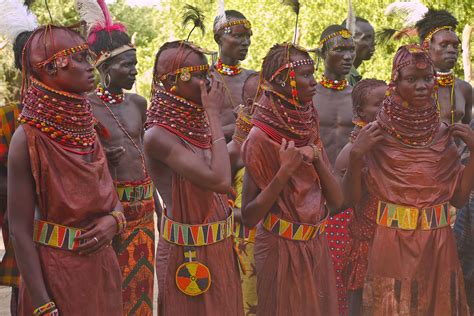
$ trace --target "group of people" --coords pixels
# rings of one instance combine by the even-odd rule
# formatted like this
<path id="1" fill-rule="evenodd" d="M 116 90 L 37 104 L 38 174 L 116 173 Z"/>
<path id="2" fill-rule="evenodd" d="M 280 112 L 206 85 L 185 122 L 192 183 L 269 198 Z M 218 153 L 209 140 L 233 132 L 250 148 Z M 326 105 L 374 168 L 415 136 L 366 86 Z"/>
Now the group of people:
<path id="1" fill-rule="evenodd" d="M 373 78 L 363 79 L 356 69 L 374 54 L 375 31 L 368 21 L 358 16 L 353 30 L 345 23 L 328 26 L 321 34 L 315 62 L 311 51 L 290 42 L 271 46 L 258 72 L 240 67 L 251 45 L 252 26 L 242 13 L 229 9 L 217 15 L 213 26 L 214 38 L 219 47 L 219 56 L 185 39 L 165 43 L 158 49 L 153 69 L 151 105 L 140 95 L 123 92 L 133 87 L 137 73 L 136 49 L 123 24 L 114 23 L 104 1 L 77 0 L 77 9 L 87 27 L 38 26 L 28 8 L 15 1 L 3 1 L 15 11 L 18 24 L 7 34 L 14 45 L 16 66 L 22 71 L 21 113 L 8 152 L 7 213 L 3 222 L 7 252 L 0 266 L 0 281 L 8 279 L 13 287 L 11 311 L 16 315 L 153 315 L 153 276 L 158 280 L 158 315 L 471 315 L 474 309 L 473 245 L 472 213 L 474 181 L 474 133 L 469 126 L 472 113 L 472 87 L 452 73 L 460 51 L 455 19 L 448 11 L 431 9 L 416 24 L 420 43 L 401 46 L 394 55 L 390 83 Z M 196 28 L 202 25 L 199 9 L 188 7 Z M 314 74 L 321 58 L 325 71 L 317 82 Z M 457 228 L 458 248 L 452 226 L 458 209 Z M 94 67 L 100 76 L 96 87 Z"/>

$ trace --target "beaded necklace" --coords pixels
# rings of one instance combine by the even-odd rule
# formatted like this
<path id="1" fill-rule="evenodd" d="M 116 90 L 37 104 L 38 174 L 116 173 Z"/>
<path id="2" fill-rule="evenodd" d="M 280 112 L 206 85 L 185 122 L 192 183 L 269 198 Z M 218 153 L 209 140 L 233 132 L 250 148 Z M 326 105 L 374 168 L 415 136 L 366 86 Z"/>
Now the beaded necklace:
<path id="1" fill-rule="evenodd" d="M 237 65 L 228 65 L 223 63 L 220 57 L 218 60 L 218 61 L 215 66 L 216 70 L 221 74 L 229 76 L 233 76 L 237 75 L 241 73 L 242 69 L 239 62 Z"/>
<path id="2" fill-rule="evenodd" d="M 119 104 L 123 102 L 124 100 L 124 93 L 122 92 L 118 94 L 115 94 L 111 92 L 106 89 L 99 83 L 95 91 L 96 94 L 103 102 L 111 104 Z"/>
<path id="3" fill-rule="evenodd" d="M 434 102 L 428 102 L 425 106 L 418 108 L 407 106 L 403 106 L 404 102 L 401 97 L 393 92 L 389 92 L 383 102 L 382 110 L 378 114 L 377 119 L 381 127 L 389 134 L 405 146 L 414 148 L 427 147 L 431 144 L 439 128 L 440 122 L 440 117 Z"/>
<path id="4" fill-rule="evenodd" d="M 18 119 L 20 123 L 29 125 L 38 129 L 49 136 L 53 140 L 65 147 L 74 148 L 92 148 L 95 142 L 96 136 L 91 108 L 89 101 L 85 97 L 66 98 L 58 98 L 56 93 L 52 94 L 53 89 L 41 90 L 37 87 L 37 80 L 32 80 L 32 84 L 28 89 L 25 96 L 22 101 L 23 109 Z M 84 154 L 84 152 L 74 151 L 68 148 L 68 151 L 78 154 Z M 48 87 L 43 83 L 39 87 Z"/>
<path id="5" fill-rule="evenodd" d="M 301 147 L 316 141 L 315 143 L 319 143 L 318 130 L 318 118 L 314 107 L 311 103 L 304 105 L 293 106 L 294 100 L 289 99 L 266 86 L 262 86 L 262 89 L 266 91 L 259 103 L 255 103 L 256 109 L 252 123 L 263 131 L 271 138 L 275 141 L 281 144 L 283 138 L 295 141 L 296 146 Z"/>
<path id="6" fill-rule="evenodd" d="M 437 84 L 442 87 L 447 87 L 451 86 L 450 97 L 450 104 L 451 120 L 451 124 L 455 124 L 454 116 L 455 106 L 454 102 L 455 90 L 455 78 L 452 70 L 446 73 L 440 72 L 436 72 L 435 77 Z M 441 104 L 440 106 L 438 95 L 439 91 L 436 91 L 435 96 L 436 102 L 438 109 L 438 110 L 441 114 Z"/>
<path id="7" fill-rule="evenodd" d="M 324 87 L 328 89 L 336 90 L 341 91 L 345 89 L 348 85 L 348 81 L 346 79 L 340 80 L 336 80 L 328 79 L 323 73 L 321 80 L 320 79 L 320 84 Z"/>
<path id="8" fill-rule="evenodd" d="M 152 99 L 152 105 L 147 112 L 147 120 L 144 128 L 148 129 L 157 125 L 166 129 L 172 133 L 189 142 L 195 146 L 203 149 L 211 147 L 211 134 L 206 115 L 204 109 L 200 106 L 180 97 L 163 90 L 157 90 Z"/>

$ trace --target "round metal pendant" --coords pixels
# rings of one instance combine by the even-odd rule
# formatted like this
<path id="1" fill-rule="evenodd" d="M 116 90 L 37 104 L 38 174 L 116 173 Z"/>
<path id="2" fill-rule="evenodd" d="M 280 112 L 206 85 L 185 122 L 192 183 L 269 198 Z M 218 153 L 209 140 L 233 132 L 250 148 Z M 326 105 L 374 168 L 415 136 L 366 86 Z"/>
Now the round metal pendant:
<path id="1" fill-rule="evenodd" d="M 196 296 L 204 293 L 210 288 L 211 282 L 211 275 L 208 267 L 201 263 L 194 261 L 181 264 L 176 271 L 176 284 L 179 290 L 185 294 L 189 296 Z"/>
<path id="2" fill-rule="evenodd" d="M 191 75 L 190 72 L 186 71 L 183 71 L 180 75 L 180 79 L 184 82 L 186 82 L 190 80 L 191 79 Z"/>

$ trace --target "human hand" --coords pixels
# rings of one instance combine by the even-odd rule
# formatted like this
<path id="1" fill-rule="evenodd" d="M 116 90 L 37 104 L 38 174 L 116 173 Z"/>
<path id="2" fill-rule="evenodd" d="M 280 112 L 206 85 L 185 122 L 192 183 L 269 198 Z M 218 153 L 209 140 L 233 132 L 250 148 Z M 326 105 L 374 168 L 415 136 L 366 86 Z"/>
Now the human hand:
<path id="1" fill-rule="evenodd" d="M 106 155 L 107 159 L 108 163 L 109 161 L 110 166 L 114 167 L 118 166 L 119 163 L 122 156 L 125 152 L 125 148 L 122 146 L 113 146 L 111 147 L 104 147 L 104 151 Z"/>
<path id="2" fill-rule="evenodd" d="M 200 81 L 201 97 L 202 104 L 206 112 L 209 114 L 210 112 L 215 113 L 219 113 L 224 103 L 225 97 L 224 87 L 223 89 L 222 83 L 216 80 L 212 80 L 209 92 L 207 87 L 204 81 Z"/>
<path id="3" fill-rule="evenodd" d="M 91 254 L 97 252 L 103 248 L 110 245 L 114 236 L 116 235 L 118 227 L 117 226 L 117 222 L 113 216 L 109 215 L 105 215 L 94 220 L 91 224 L 84 228 L 86 232 L 80 236 L 75 239 L 80 242 L 87 241 L 77 247 L 78 254 Z"/>
<path id="4" fill-rule="evenodd" d="M 299 166 L 304 159 L 304 155 L 299 149 L 295 147 L 294 141 L 287 142 L 287 140 L 283 138 L 279 153 L 281 165 L 281 168 L 290 174 L 294 172 Z"/>
<path id="5" fill-rule="evenodd" d="M 351 156 L 354 155 L 358 158 L 360 158 L 367 152 L 375 145 L 379 142 L 384 139 L 382 131 L 377 122 L 372 122 L 367 125 L 363 128 L 361 130 L 355 141 L 351 151 Z"/>
<path id="6" fill-rule="evenodd" d="M 456 137 L 461 139 L 466 145 L 469 149 L 471 153 L 471 156 L 474 151 L 474 131 L 466 124 L 456 123 L 450 126 L 449 127 L 449 132 L 452 137 Z"/>

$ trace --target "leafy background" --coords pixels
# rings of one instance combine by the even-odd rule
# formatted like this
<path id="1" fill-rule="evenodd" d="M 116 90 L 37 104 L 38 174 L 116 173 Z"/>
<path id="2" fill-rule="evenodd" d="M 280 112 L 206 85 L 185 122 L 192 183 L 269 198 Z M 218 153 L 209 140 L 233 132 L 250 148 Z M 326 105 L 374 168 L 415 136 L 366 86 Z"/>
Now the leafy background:
<path id="1" fill-rule="evenodd" d="M 183 29 L 181 15 L 185 3 L 196 6 L 202 10 L 206 17 L 205 23 L 207 31 L 204 37 L 198 32 L 194 32 L 191 40 L 208 49 L 217 50 L 217 45 L 213 40 L 212 27 L 218 1 L 206 0 L 189 0 L 185 1 L 169 0 L 154 1 L 156 5 L 151 7 L 131 6 L 124 0 L 117 0 L 108 5 L 116 21 L 120 21 L 127 26 L 129 34 L 133 35 L 137 47 L 138 63 L 138 75 L 135 90 L 149 99 L 152 70 L 155 54 L 159 47 L 168 40 L 185 38 L 190 27 Z M 278 0 L 226 0 L 226 9 L 235 9 L 240 11 L 252 22 L 253 36 L 248 58 L 242 64 L 246 67 L 258 70 L 267 51 L 274 43 L 292 40 L 294 21 L 294 14 Z M 300 18 L 300 30 L 299 45 L 310 48 L 315 47 L 324 28 L 331 24 L 340 24 L 347 14 L 347 0 L 300 0 L 301 5 Z M 13 56 L 10 43 L 1 48 L 4 41 L 0 38 L 0 105 L 19 101 L 20 73 L 13 68 Z M 376 77 L 387 81 L 390 75 L 391 59 L 400 43 L 416 42 L 416 38 L 406 39 L 401 42 L 392 42 L 385 45 L 378 45 L 374 57 L 361 65 L 360 70 L 365 77 Z M 386 17 L 383 13 L 390 0 L 352 0 L 357 15 L 368 19 L 377 31 L 385 27 L 401 28 L 401 20 L 396 17 Z M 474 16 L 474 0 L 444 0 L 436 1 L 428 0 L 422 2 L 427 6 L 447 9 L 459 19 L 458 36 L 466 23 L 472 23 Z M 55 24 L 73 24 L 79 21 L 73 0 L 48 0 L 49 6 Z M 31 8 L 42 24 L 48 23 L 50 19 L 43 1 L 35 1 Z M 463 77 L 461 57 L 455 70 L 458 77 Z M 317 75 L 322 72 L 321 65 Z M 471 49 L 474 47 L 471 41 Z"/>

